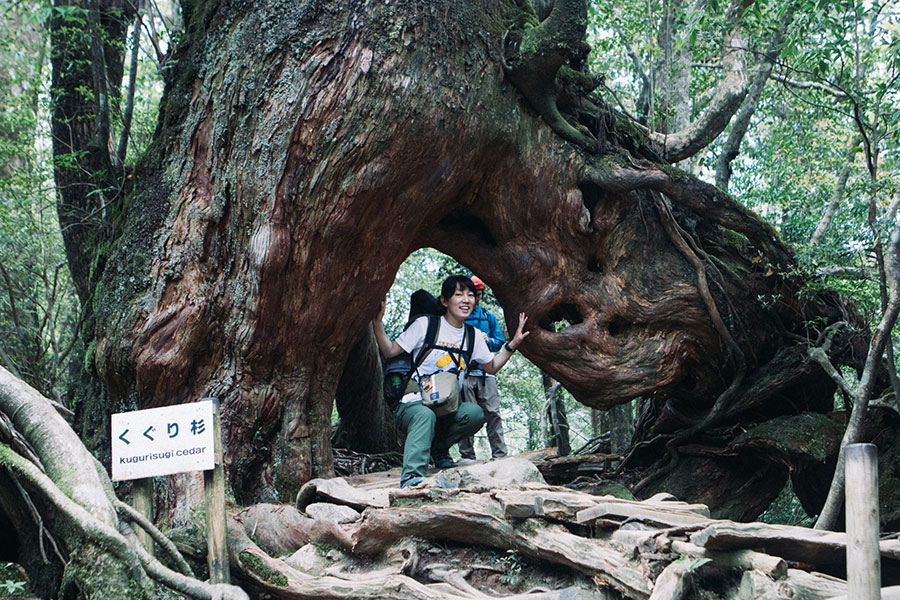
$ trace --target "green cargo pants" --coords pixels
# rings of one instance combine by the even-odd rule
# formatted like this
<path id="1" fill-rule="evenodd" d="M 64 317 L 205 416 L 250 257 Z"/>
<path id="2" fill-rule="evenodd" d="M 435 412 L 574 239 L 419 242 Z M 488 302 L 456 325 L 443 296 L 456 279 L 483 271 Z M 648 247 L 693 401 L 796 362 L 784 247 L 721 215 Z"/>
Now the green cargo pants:
<path id="1" fill-rule="evenodd" d="M 439 417 L 420 401 L 400 404 L 397 410 L 397 419 L 400 429 L 406 434 L 401 481 L 409 477 L 424 476 L 431 455 L 444 456 L 452 445 L 478 431 L 484 425 L 484 412 L 476 403 L 461 402 L 457 412 Z"/>

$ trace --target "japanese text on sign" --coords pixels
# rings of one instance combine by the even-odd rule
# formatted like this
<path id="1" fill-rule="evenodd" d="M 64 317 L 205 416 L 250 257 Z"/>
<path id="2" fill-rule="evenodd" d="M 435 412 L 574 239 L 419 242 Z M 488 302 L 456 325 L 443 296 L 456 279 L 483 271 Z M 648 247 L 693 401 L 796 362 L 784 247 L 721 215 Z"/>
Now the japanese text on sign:
<path id="1" fill-rule="evenodd" d="M 112 479 L 116 481 L 165 475 L 190 471 L 211 469 L 215 467 L 213 412 L 213 400 L 205 400 L 200 402 L 121 413 L 111 415 L 112 469 Z"/>

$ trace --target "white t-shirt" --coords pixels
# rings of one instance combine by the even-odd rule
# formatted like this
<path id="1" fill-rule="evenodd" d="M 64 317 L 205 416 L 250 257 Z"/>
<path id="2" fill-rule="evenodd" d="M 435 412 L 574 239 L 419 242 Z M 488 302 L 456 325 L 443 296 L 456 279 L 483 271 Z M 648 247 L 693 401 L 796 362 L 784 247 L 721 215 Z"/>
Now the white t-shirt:
<path id="1" fill-rule="evenodd" d="M 420 317 L 395 339 L 396 343 L 415 359 L 419 350 L 423 346 L 428 325 L 428 317 Z M 432 349 L 418 368 L 418 374 L 426 375 L 442 371 L 450 371 L 458 366 L 449 353 L 442 349 Z M 442 315 L 435 342 L 438 345 L 454 348 L 463 348 L 465 331 L 465 326 L 459 328 L 453 327 Z M 490 363 L 494 356 L 488 348 L 483 336 L 479 334 L 476 328 L 471 360 L 483 364 Z M 420 394 L 417 392 L 404 395 L 401 400 L 403 404 L 421 399 Z M 466 367 L 464 358 L 458 355 L 454 358 L 461 361 L 459 377 L 461 381 L 464 376 Z M 413 378 L 418 379 L 417 372 L 413 371 Z"/>

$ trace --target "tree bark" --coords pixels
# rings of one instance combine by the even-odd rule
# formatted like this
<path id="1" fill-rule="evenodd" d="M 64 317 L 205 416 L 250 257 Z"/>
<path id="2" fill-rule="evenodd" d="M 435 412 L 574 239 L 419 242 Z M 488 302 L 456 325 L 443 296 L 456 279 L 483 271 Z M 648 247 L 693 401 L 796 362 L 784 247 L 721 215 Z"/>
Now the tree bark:
<path id="1" fill-rule="evenodd" d="M 397 444 L 398 434 L 393 425 L 393 414 L 385 404 L 383 397 L 383 375 L 380 356 L 371 327 L 367 328 L 364 334 L 349 353 L 335 393 L 335 403 L 340 419 L 338 429 L 334 437 L 335 446 L 348 448 L 355 451 L 367 453 L 379 453 L 401 450 Z"/>

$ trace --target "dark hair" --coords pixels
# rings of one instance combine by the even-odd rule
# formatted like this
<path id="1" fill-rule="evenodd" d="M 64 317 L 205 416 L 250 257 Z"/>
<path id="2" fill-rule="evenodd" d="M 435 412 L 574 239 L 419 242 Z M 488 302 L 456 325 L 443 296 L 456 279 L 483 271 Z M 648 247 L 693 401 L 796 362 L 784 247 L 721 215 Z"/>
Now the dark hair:
<path id="1" fill-rule="evenodd" d="M 448 301 L 457 289 L 467 289 L 475 295 L 476 293 L 476 289 L 474 284 L 468 276 L 462 275 L 454 275 L 445 279 L 441 288 L 441 297 Z"/>

